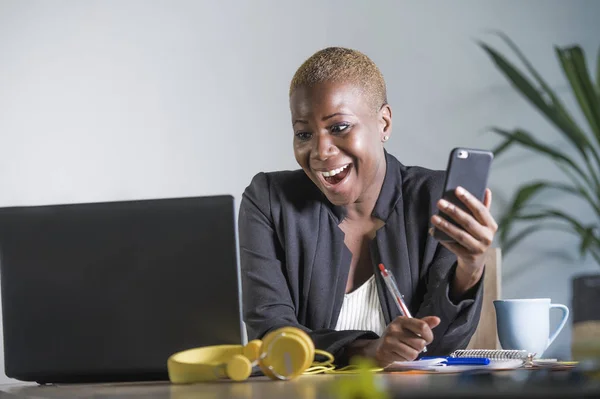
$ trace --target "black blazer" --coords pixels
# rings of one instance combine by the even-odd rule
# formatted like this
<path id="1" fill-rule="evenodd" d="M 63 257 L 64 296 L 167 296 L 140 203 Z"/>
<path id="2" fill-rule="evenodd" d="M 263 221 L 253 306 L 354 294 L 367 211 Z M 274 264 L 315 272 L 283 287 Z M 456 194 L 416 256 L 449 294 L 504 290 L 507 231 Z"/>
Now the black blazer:
<path id="1" fill-rule="evenodd" d="M 273 329 L 285 326 L 295 326 L 309 333 L 317 348 L 332 352 L 338 365 L 347 362 L 344 349 L 347 344 L 359 338 L 379 338 L 375 333 L 368 331 L 334 331 L 343 300 L 352 255 L 344 243 L 344 234 L 338 226 L 344 218 L 344 209 L 331 204 L 302 170 L 257 174 L 243 194 L 239 214 L 239 231 L 244 320 L 247 326 L 249 339 L 260 338 Z M 428 347 L 427 355 L 447 355 L 454 350 L 467 345 L 478 324 L 483 293 L 482 280 L 456 304 L 449 299 L 449 285 L 456 267 L 456 257 L 428 234 L 430 216 L 436 211 L 435 204 L 442 194 L 445 172 L 404 166 L 394 157 L 386 152 L 387 167 L 383 185 L 372 215 L 384 221 L 386 225 L 378 230 L 370 248 L 379 297 L 386 323 L 400 315 L 378 271 L 378 263 L 383 263 L 394 275 L 406 303 L 414 317 L 433 315 L 441 317 L 441 323 L 433 330 L 435 339 Z"/>

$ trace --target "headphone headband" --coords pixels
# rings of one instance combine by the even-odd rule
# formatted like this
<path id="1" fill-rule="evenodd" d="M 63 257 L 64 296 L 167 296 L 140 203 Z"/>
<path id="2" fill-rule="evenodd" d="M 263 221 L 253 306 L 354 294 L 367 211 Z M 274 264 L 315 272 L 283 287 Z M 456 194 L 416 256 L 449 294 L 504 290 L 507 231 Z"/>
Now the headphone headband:
<path id="1" fill-rule="evenodd" d="M 237 381 L 243 381 L 249 377 L 253 366 L 258 364 L 265 375 L 273 379 L 285 380 L 294 378 L 300 375 L 310 367 L 314 360 L 315 350 L 313 340 L 303 331 L 294 327 L 283 327 L 267 334 L 262 341 L 258 340 L 250 341 L 246 346 L 238 345 L 219 345 L 191 349 L 176 353 L 169 357 L 167 364 L 170 380 L 174 383 L 189 383 L 205 381 L 212 381 L 227 377 Z"/>

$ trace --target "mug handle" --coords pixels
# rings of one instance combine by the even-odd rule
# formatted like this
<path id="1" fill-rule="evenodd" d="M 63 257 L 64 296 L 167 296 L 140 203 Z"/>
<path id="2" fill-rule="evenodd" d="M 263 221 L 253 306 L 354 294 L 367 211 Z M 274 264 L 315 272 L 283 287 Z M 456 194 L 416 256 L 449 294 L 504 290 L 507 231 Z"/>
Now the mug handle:
<path id="1" fill-rule="evenodd" d="M 548 341 L 547 347 L 549 347 L 556 338 L 561 331 L 565 325 L 568 319 L 569 313 L 569 309 L 565 305 L 559 304 L 550 304 L 550 309 L 555 308 L 562 310 L 563 314 L 563 317 L 555 331 L 552 333 Z"/>

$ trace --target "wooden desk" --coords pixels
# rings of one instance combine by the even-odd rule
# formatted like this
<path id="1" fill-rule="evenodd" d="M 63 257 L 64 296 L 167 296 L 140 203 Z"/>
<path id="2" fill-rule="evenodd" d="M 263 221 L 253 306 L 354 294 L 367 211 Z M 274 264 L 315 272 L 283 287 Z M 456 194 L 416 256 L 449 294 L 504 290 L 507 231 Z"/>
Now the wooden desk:
<path id="1" fill-rule="evenodd" d="M 279 398 L 290 399 L 301 398 L 306 399 L 337 398 L 330 390 L 333 385 L 345 379 L 353 379 L 354 375 L 313 375 L 286 382 L 272 381 L 259 376 L 243 383 L 223 382 L 186 385 L 172 385 L 166 382 L 127 383 L 109 384 L 84 384 L 53 386 L 17 385 L 0 387 L 0 398 L 95 398 L 99 399 L 120 398 L 175 399 L 208 398 L 232 398 L 237 399 L 258 398 L 262 399 Z M 390 393 L 390 398 L 466 398 L 495 397 L 555 398 L 600 397 L 600 381 L 588 380 L 568 372 L 551 372 L 524 370 L 478 374 L 440 374 L 436 375 L 394 374 L 379 374 L 375 376 L 376 383 Z"/>

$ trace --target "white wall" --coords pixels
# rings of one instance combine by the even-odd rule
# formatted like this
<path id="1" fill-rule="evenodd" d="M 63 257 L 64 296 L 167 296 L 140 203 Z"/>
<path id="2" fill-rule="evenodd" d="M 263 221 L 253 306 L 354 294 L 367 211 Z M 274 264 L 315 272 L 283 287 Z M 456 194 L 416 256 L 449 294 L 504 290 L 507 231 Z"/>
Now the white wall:
<path id="1" fill-rule="evenodd" d="M 493 124 L 506 127 L 523 126 L 560 144 L 560 136 L 514 92 L 475 43 L 475 39 L 484 39 L 505 49 L 497 38 L 486 33 L 487 28 L 501 29 L 514 38 L 571 106 L 572 102 L 553 54 L 553 44 L 579 43 L 595 55 L 600 39 L 600 2 L 594 1 L 367 1 L 238 1 L 234 2 L 190 1 L 42 1 L 0 0 L 0 205 L 45 204 L 231 193 L 238 199 L 253 175 L 259 171 L 296 168 L 292 152 L 292 135 L 287 99 L 288 83 L 300 63 L 318 49 L 332 44 L 356 48 L 370 55 L 385 74 L 394 115 L 394 132 L 387 148 L 405 163 L 444 169 L 449 150 L 456 145 L 491 147 L 499 140 L 482 129 Z M 528 241 L 504 260 L 504 297 L 549 297 L 566 304 L 570 297 L 570 274 L 599 268 L 590 262 L 543 255 L 541 250 L 574 247 L 568 236 L 542 235 Z M 490 184 L 496 194 L 495 215 L 518 183 L 537 176 L 553 176 L 557 171 L 550 165 L 519 152 L 496 161 Z M 570 331 L 565 331 L 546 355 L 568 358 Z"/>

